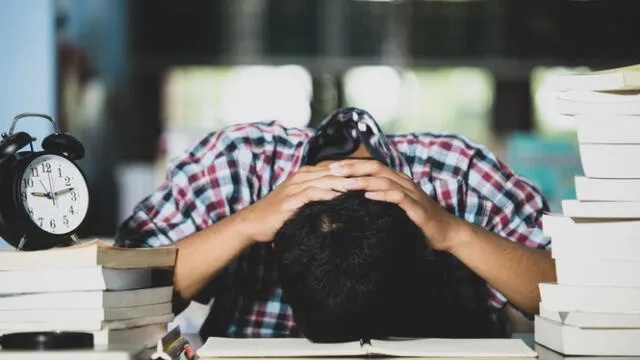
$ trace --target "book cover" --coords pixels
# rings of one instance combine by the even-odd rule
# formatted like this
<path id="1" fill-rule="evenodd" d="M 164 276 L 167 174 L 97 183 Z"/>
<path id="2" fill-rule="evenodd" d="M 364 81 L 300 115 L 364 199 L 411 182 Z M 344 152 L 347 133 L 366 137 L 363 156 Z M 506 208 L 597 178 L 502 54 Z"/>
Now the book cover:
<path id="1" fill-rule="evenodd" d="M 578 311 L 608 313 L 640 313 L 640 288 L 632 287 L 598 286 L 572 285 L 549 283 L 540 283 L 539 287 L 541 302 L 546 309 L 557 311 Z"/>
<path id="2" fill-rule="evenodd" d="M 36 251 L 20 252 L 10 249 L 4 249 L 0 251 L 0 270 L 10 270 L 40 268 L 65 268 L 99 266 L 110 268 L 144 268 L 173 267 L 175 263 L 177 248 L 171 246 L 154 248 L 121 248 L 108 245 L 101 241 L 96 240 L 84 244 Z"/>

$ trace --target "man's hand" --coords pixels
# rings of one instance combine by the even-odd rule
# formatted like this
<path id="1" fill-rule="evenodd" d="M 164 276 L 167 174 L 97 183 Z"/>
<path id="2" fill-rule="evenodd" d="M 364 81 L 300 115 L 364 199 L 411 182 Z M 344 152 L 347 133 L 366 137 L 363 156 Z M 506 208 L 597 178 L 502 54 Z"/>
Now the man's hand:
<path id="1" fill-rule="evenodd" d="M 410 219 L 420 227 L 432 247 L 437 250 L 450 251 L 456 238 L 455 234 L 462 221 L 449 213 L 433 200 L 409 177 L 402 173 L 394 171 L 378 161 L 372 160 L 354 160 L 339 161 L 330 165 L 331 173 L 337 176 L 351 177 L 347 184 L 347 190 L 366 190 L 365 196 L 370 199 L 395 203 L 405 210 Z"/>
<path id="2" fill-rule="evenodd" d="M 309 166 L 301 168 L 291 177 L 266 196 L 240 212 L 245 217 L 247 225 L 252 227 L 250 232 L 252 240 L 262 242 L 271 241 L 277 231 L 289 217 L 293 215 L 298 209 L 307 203 L 314 201 L 323 201 L 332 199 L 346 190 L 346 184 L 349 180 L 344 177 L 332 175 L 329 168 L 325 166 Z"/>

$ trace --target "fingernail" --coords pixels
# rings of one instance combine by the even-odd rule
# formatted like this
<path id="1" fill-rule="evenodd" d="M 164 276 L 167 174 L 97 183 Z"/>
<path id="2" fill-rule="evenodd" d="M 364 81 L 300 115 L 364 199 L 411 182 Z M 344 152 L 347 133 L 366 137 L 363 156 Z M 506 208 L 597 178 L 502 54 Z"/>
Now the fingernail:
<path id="1" fill-rule="evenodd" d="M 378 193 L 374 192 L 366 192 L 365 195 L 365 197 L 372 199 L 379 199 L 380 197 Z"/>
<path id="2" fill-rule="evenodd" d="M 345 187 L 348 188 L 355 186 L 357 183 L 358 182 L 354 179 L 349 179 L 345 181 L 344 184 Z"/>
<path id="3" fill-rule="evenodd" d="M 339 164 L 333 163 L 335 164 L 331 164 L 329 168 L 330 168 L 330 173 L 333 175 L 340 175 L 344 174 L 344 168 L 342 168 Z"/>

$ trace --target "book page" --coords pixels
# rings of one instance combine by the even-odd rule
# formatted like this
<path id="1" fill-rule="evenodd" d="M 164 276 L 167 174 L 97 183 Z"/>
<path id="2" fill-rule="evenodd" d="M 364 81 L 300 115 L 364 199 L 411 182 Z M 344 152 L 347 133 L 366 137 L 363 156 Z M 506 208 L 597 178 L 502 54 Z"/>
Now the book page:
<path id="1" fill-rule="evenodd" d="M 428 339 L 396 340 L 371 340 L 371 344 L 368 348 L 367 353 L 372 354 L 406 357 L 462 357 L 485 358 L 506 358 L 535 357 L 537 354 L 520 339 L 446 339 L 430 338 Z"/>
<path id="2" fill-rule="evenodd" d="M 304 338 L 231 338 L 209 337 L 205 343 L 197 352 L 200 357 L 294 357 L 327 356 L 356 356 L 365 355 L 363 350 L 359 342 L 337 343 L 314 343 Z"/>

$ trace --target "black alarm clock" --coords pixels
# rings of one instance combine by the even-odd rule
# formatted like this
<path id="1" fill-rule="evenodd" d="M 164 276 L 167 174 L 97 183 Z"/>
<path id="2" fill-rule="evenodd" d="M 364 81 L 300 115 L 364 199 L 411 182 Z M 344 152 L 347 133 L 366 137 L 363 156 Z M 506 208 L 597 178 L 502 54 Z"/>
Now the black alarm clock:
<path id="1" fill-rule="evenodd" d="M 8 133 L 3 133 L 0 142 L 0 237 L 19 250 L 40 250 L 54 247 L 67 246 L 78 242 L 75 232 L 85 219 L 88 211 L 89 203 L 89 192 L 85 176 L 75 161 L 84 157 L 84 146 L 75 138 L 69 134 L 60 132 L 55 121 L 49 115 L 33 113 L 23 113 L 14 118 Z M 33 143 L 36 139 L 25 132 L 13 132 L 17 121 L 27 117 L 37 117 L 47 119 L 53 124 L 54 132 L 43 139 L 41 146 L 43 151 L 34 151 Z M 22 150 L 28 146 L 28 150 Z"/>

